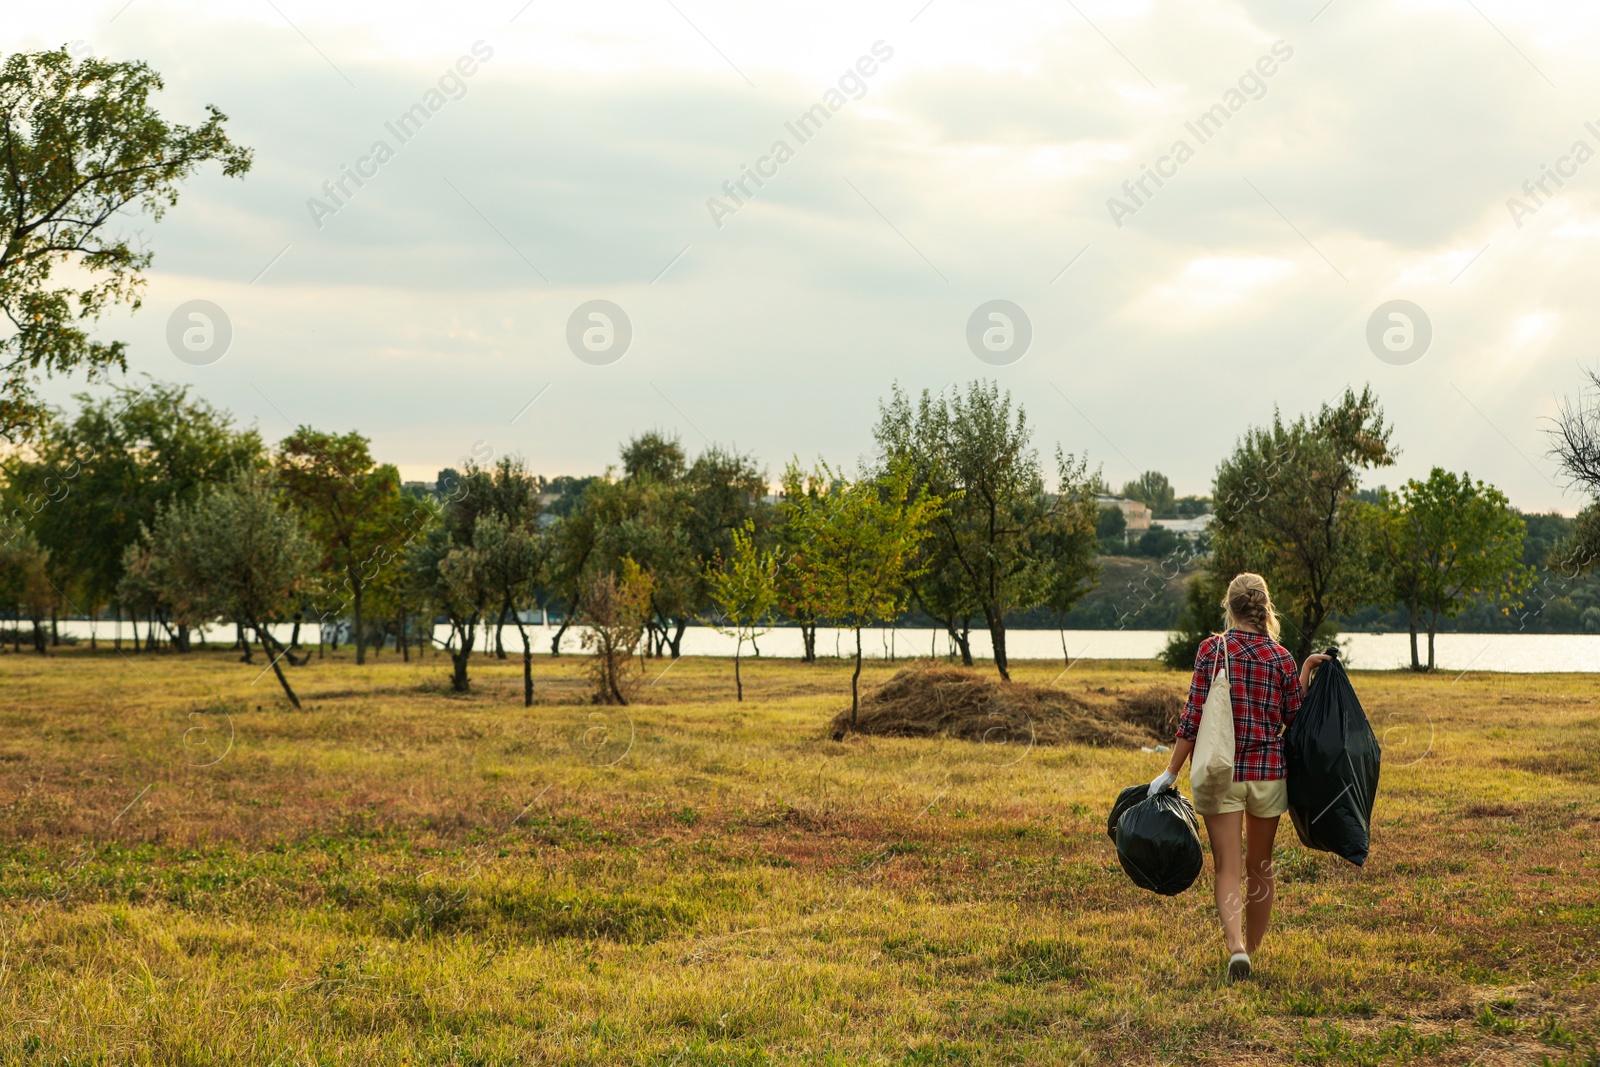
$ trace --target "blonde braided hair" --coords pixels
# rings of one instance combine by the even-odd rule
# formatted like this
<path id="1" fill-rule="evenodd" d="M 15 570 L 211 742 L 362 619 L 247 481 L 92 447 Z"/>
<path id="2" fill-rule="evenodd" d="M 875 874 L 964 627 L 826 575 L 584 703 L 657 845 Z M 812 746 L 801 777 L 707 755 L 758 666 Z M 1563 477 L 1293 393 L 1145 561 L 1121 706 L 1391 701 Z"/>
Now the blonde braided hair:
<path id="1" fill-rule="evenodd" d="M 1279 617 L 1275 609 L 1265 580 L 1260 574 L 1245 572 L 1237 575 L 1230 583 L 1222 602 L 1227 630 L 1244 626 L 1267 635 L 1276 642 L 1282 632 Z"/>

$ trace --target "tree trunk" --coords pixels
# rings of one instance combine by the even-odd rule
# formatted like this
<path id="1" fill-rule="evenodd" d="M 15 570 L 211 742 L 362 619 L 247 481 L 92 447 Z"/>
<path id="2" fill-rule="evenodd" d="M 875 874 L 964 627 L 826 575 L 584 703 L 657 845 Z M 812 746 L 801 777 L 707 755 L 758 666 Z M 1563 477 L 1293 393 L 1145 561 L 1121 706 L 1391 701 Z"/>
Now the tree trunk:
<path id="1" fill-rule="evenodd" d="M 58 613 L 57 609 L 53 607 L 50 614 L 51 630 L 51 647 L 59 647 L 60 643 L 60 638 L 58 624 Z"/>
<path id="2" fill-rule="evenodd" d="M 116 615 L 115 620 L 114 643 L 114 649 L 119 652 L 121 651 L 121 622 L 122 620 L 120 602 L 115 607 Z"/>
<path id="3" fill-rule="evenodd" d="M 1066 642 L 1064 629 L 1059 629 L 1059 634 L 1063 651 L 1064 669 L 1070 668 L 1070 659 Z"/>
<path id="4" fill-rule="evenodd" d="M 802 623 L 800 628 L 804 647 L 803 662 L 815 664 L 816 660 L 816 625 L 814 621 L 810 625 Z"/>
<path id="5" fill-rule="evenodd" d="M 571 612 L 565 612 L 556 633 L 552 636 L 551 649 L 552 658 L 561 656 L 560 645 L 563 637 L 571 622 Z"/>
<path id="6" fill-rule="evenodd" d="M 503 641 L 503 632 L 508 606 L 503 606 L 496 620 L 494 632 L 495 657 L 500 660 L 505 660 L 507 657 Z"/>
<path id="7" fill-rule="evenodd" d="M 364 589 L 358 567 L 351 567 L 348 572 L 350 577 L 353 596 L 353 620 L 356 649 L 356 664 L 362 666 L 365 662 L 366 636 L 363 624 L 363 597 Z"/>
<path id="8" fill-rule="evenodd" d="M 1419 672 L 1423 669 L 1420 662 L 1418 645 L 1419 627 L 1418 611 L 1414 607 L 1408 607 L 1408 619 L 1410 643 L 1411 670 Z"/>
<path id="9" fill-rule="evenodd" d="M 1006 653 L 1005 634 L 1005 626 L 1003 616 L 991 614 L 986 608 L 985 615 L 993 647 L 993 658 L 997 670 L 1003 680 L 1010 681 L 1008 657 Z"/>
<path id="10" fill-rule="evenodd" d="M 741 634 L 736 641 L 736 649 L 734 661 L 736 684 L 736 698 L 738 702 L 742 702 L 742 679 L 740 671 L 740 664 L 743 638 Z"/>
<path id="11" fill-rule="evenodd" d="M 451 650 L 452 664 L 452 690 L 461 693 L 469 692 L 468 665 L 476 634 L 477 620 L 473 619 L 462 625 L 454 626 L 455 631 L 461 636 L 460 648 Z"/>
<path id="12" fill-rule="evenodd" d="M 675 630 L 670 642 L 672 660 L 680 658 L 681 641 L 687 625 L 687 620 L 680 618 L 675 621 Z"/>
<path id="13" fill-rule="evenodd" d="M 1430 619 L 1427 634 L 1428 657 L 1427 670 L 1431 673 L 1435 668 L 1435 636 L 1437 628 L 1438 617 L 1435 613 Z"/>
<path id="14" fill-rule="evenodd" d="M 858 625 L 855 630 L 856 641 L 855 662 L 852 678 L 852 694 L 851 725 L 852 729 L 857 728 L 859 700 L 858 693 L 858 682 L 862 667 L 862 652 L 861 629 Z"/>
<path id="15" fill-rule="evenodd" d="M 523 647 L 523 684 L 524 706 L 531 707 L 533 703 L 532 655 L 530 638 L 524 624 L 519 615 L 514 613 L 513 617 L 516 623 Z"/>
<path id="16" fill-rule="evenodd" d="M 960 632 L 952 632 L 961 656 L 963 666 L 970 667 L 975 666 L 971 651 L 970 636 L 970 622 L 964 622 Z"/>
<path id="17" fill-rule="evenodd" d="M 256 623 L 254 627 L 264 652 L 268 656 L 270 665 L 289 700 L 296 710 L 302 710 L 301 704 L 280 667 L 280 661 L 286 653 L 263 625 Z M 275 649 L 277 645 L 278 655 L 274 655 Z"/>
<path id="18" fill-rule="evenodd" d="M 404 662 L 409 663 L 409 652 L 408 613 L 402 610 L 397 621 L 397 642 Z"/>
<path id="19" fill-rule="evenodd" d="M 33 631 L 33 643 L 36 652 L 41 655 L 47 655 L 47 642 L 43 625 L 43 614 L 31 616 Z"/>

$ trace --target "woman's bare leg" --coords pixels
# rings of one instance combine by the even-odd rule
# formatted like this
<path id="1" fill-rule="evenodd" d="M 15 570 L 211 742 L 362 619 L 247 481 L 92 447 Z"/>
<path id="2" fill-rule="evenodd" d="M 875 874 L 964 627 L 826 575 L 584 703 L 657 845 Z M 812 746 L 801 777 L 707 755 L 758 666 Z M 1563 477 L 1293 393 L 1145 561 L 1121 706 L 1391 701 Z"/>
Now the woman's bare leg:
<path id="1" fill-rule="evenodd" d="M 1268 928 L 1275 895 L 1275 875 L 1273 861 L 1273 850 L 1279 817 L 1265 818 L 1246 815 L 1246 869 L 1248 881 L 1248 892 L 1246 908 L 1247 952 L 1254 953 L 1263 940 Z"/>
<path id="2" fill-rule="evenodd" d="M 1214 861 L 1215 875 L 1215 898 L 1229 953 L 1245 952 L 1245 939 L 1241 928 L 1245 903 L 1241 889 L 1242 868 L 1243 864 L 1241 835 L 1244 812 L 1232 812 L 1224 814 L 1204 816 Z"/>

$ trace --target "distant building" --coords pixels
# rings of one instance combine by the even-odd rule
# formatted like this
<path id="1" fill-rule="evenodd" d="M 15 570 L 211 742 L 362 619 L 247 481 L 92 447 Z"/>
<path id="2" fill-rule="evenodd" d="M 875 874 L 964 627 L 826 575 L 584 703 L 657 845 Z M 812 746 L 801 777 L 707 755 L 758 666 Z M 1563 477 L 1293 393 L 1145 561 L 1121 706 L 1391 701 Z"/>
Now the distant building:
<path id="1" fill-rule="evenodd" d="M 1208 529 L 1214 516 L 1208 513 L 1197 517 L 1187 518 L 1153 519 L 1151 524 L 1165 528 L 1183 537 L 1196 537 Z"/>
<path id="2" fill-rule="evenodd" d="M 1150 529 L 1153 514 L 1149 507 L 1142 502 L 1119 497 L 1101 496 L 1096 498 L 1098 506 L 1102 508 L 1115 507 L 1122 511 L 1128 532 L 1141 532 Z"/>

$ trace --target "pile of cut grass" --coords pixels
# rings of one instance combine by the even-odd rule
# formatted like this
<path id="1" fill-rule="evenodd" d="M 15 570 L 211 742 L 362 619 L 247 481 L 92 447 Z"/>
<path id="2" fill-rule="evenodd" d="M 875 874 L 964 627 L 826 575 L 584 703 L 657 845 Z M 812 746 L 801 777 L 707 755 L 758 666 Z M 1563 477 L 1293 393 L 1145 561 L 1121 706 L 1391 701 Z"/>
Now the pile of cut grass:
<path id="1" fill-rule="evenodd" d="M 1090 703 L 1067 691 L 1043 685 L 993 679 L 968 669 L 925 663 L 903 669 L 862 700 L 854 725 L 848 709 L 840 712 L 831 723 L 835 738 L 851 731 L 868 735 L 920 738 L 947 737 L 991 744 L 1082 744 L 1097 747 L 1142 747 L 1170 735 L 1183 700 L 1163 690 L 1152 688 L 1105 703 Z"/>

